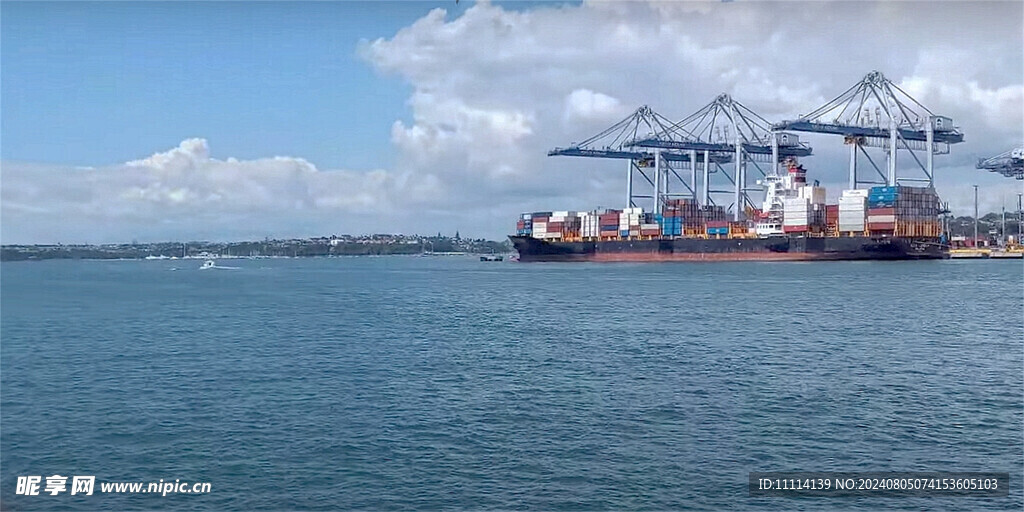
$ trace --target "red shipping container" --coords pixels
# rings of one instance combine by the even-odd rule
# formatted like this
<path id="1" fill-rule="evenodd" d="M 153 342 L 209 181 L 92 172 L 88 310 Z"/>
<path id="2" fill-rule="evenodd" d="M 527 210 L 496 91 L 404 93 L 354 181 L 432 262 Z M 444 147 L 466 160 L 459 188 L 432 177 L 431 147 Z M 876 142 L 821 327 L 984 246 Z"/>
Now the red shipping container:
<path id="1" fill-rule="evenodd" d="M 874 208 L 868 209 L 868 215 L 895 215 L 895 208 L 889 207 L 891 208 Z"/>
<path id="2" fill-rule="evenodd" d="M 805 224 L 800 226 L 783 226 L 783 232 L 786 233 L 807 232 L 808 228 Z"/>
<path id="3" fill-rule="evenodd" d="M 728 221 L 707 221 L 706 226 L 710 228 L 715 228 L 728 227 L 729 224 Z"/>
<path id="4" fill-rule="evenodd" d="M 550 217 L 544 216 L 539 216 L 537 217 L 533 217 L 532 220 L 535 223 L 544 223 L 548 222 L 549 218 Z"/>

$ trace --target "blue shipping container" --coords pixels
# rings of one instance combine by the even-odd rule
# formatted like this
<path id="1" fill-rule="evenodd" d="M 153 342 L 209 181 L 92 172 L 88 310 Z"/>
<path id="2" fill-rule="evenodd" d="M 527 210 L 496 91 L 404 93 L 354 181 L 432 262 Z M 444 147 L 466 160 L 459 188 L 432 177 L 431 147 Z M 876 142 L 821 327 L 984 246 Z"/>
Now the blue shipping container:
<path id="1" fill-rule="evenodd" d="M 629 230 L 620 230 L 620 236 L 624 237 L 628 237 L 629 235 Z"/>

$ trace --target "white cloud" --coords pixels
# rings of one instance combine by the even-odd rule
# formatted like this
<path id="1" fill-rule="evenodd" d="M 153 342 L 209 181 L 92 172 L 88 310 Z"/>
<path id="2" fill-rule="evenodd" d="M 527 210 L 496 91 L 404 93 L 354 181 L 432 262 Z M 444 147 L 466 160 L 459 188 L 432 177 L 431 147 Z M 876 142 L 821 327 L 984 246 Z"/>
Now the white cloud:
<path id="1" fill-rule="evenodd" d="M 429 179 L 401 176 L 379 170 L 369 172 L 321 171 L 302 158 L 280 157 L 245 160 L 212 158 L 205 139 L 187 139 L 174 149 L 119 165 L 93 169 L 81 169 L 6 163 L 3 167 L 3 235 L 5 243 L 52 241 L 75 242 L 85 241 L 100 242 L 136 239 L 251 237 L 274 235 L 335 233 L 344 230 L 364 232 L 388 227 L 381 220 L 401 213 L 394 198 L 400 198 L 403 205 L 414 205 L 437 185 Z"/>
<path id="2" fill-rule="evenodd" d="M 566 97 L 563 120 L 568 123 L 573 122 L 597 120 L 608 122 L 614 122 L 628 113 L 628 108 L 624 107 L 618 99 L 599 92 L 592 91 L 584 88 L 574 90 Z"/>
<path id="3" fill-rule="evenodd" d="M 390 142 L 398 155 L 393 169 L 366 172 L 322 171 L 301 158 L 281 157 L 245 161 L 212 159 L 204 141 L 187 141 L 178 148 L 149 158 L 94 171 L 48 170 L 4 165 L 3 216 L 5 241 L 16 235 L 45 240 L 54 215 L 74 220 L 74 224 L 128 225 L 120 237 L 180 233 L 208 225 L 211 236 L 231 236 L 237 223 L 249 224 L 252 232 L 274 229 L 299 233 L 454 230 L 500 238 L 507 231 L 516 213 L 533 209 L 581 209 L 622 204 L 624 162 L 547 156 L 547 150 L 589 137 L 644 103 L 672 119 L 683 118 L 724 91 L 771 121 L 809 112 L 848 88 L 871 70 L 880 70 L 936 113 L 953 117 L 966 133 L 966 141 L 936 159 L 941 192 L 948 186 L 952 195 L 977 180 L 1014 191 L 1017 183 L 973 169 L 974 159 L 999 153 L 1024 140 L 1022 88 L 1024 45 L 1020 28 L 1024 5 L 1019 2 L 948 2 L 924 4 L 909 2 L 588 2 L 577 6 L 550 6 L 514 11 L 480 2 L 456 17 L 438 8 L 389 37 L 359 43 L 358 54 L 388 79 L 400 79 L 411 86 L 410 122 L 394 121 Z M 824 184 L 844 181 L 847 150 L 836 137 L 811 137 L 816 156 L 804 161 Z M 145 229 L 174 222 L 174 230 Z"/>

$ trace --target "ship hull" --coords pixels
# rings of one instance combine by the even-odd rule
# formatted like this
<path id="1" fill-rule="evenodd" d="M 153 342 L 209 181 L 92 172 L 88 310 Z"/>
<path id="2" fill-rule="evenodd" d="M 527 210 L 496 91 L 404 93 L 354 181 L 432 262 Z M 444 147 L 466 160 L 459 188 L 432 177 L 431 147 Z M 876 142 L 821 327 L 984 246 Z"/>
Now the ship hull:
<path id="1" fill-rule="evenodd" d="M 882 237 L 778 237 L 751 239 L 704 239 L 688 238 L 641 240 L 577 241 L 548 241 L 525 236 L 509 236 L 519 255 L 519 260 L 525 262 L 591 261 L 596 262 L 729 261 L 811 261 L 943 259 L 948 257 L 948 249 L 935 238 Z"/>

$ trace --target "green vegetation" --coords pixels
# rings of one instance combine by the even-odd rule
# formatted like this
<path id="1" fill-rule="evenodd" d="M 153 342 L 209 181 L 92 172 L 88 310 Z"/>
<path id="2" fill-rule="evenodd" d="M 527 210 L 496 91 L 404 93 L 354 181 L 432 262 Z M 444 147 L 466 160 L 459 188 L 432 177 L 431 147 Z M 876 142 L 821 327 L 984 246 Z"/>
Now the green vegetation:
<path id="1" fill-rule="evenodd" d="M 0 261 L 10 261 L 55 259 L 138 259 L 157 257 L 167 258 L 174 257 L 210 258 L 225 257 L 297 257 L 328 256 L 406 255 L 455 252 L 484 254 L 509 252 L 513 249 L 508 241 L 500 242 L 481 239 L 465 239 L 457 237 L 435 236 L 378 235 L 352 236 L 345 235 L 319 238 L 236 242 L 175 242 L 92 245 L 5 245 L 0 248 Z"/>
<path id="2" fill-rule="evenodd" d="M 978 233 L 979 237 L 988 237 L 994 234 L 997 238 L 1002 236 L 1002 213 L 988 213 L 978 219 Z M 969 216 L 954 217 L 949 220 L 949 228 L 950 236 L 960 236 L 973 237 L 974 233 L 974 218 Z M 1018 212 L 1014 212 L 1006 211 L 1006 231 L 1005 235 L 1017 237 L 1019 233 Z"/>

